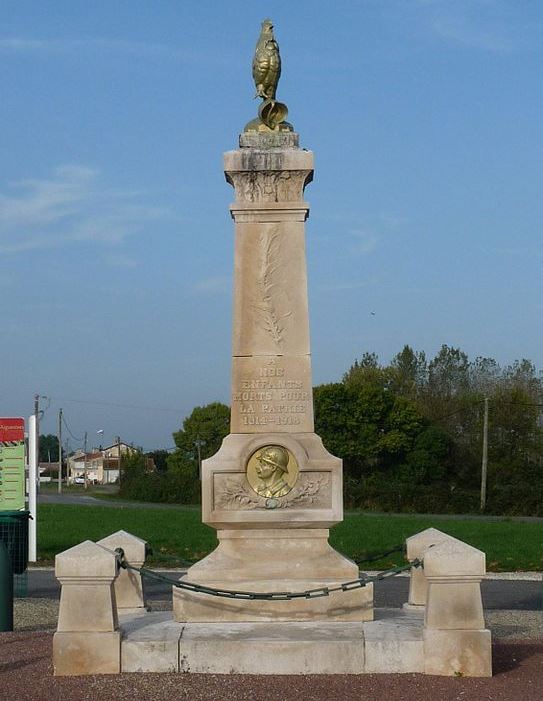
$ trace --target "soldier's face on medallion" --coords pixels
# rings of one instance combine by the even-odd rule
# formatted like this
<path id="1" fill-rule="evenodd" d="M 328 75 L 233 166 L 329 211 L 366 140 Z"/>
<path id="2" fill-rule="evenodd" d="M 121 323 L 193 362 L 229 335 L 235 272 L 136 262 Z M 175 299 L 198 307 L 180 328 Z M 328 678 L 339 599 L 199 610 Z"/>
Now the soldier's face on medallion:
<path id="1" fill-rule="evenodd" d="M 256 471 L 258 475 L 261 479 L 266 480 L 270 479 L 276 471 L 277 467 L 272 463 L 268 462 L 262 455 L 257 458 Z"/>

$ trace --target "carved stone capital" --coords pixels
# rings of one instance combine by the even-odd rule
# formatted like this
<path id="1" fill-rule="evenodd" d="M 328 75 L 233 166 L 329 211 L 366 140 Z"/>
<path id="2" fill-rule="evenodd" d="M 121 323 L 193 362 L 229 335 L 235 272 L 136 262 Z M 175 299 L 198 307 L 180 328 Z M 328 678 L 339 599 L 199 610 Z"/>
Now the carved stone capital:
<path id="1" fill-rule="evenodd" d="M 296 170 L 272 171 L 248 171 L 226 172 L 226 179 L 235 189 L 237 203 L 298 203 L 303 201 L 303 193 L 313 171 L 298 169 Z"/>

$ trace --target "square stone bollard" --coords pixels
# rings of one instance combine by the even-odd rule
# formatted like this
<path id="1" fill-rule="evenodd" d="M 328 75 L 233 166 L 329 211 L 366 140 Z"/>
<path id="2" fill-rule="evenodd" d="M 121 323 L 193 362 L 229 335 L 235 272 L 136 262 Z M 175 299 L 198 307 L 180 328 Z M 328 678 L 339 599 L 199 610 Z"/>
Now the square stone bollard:
<path id="1" fill-rule="evenodd" d="M 406 556 L 409 562 L 416 560 L 422 560 L 424 553 L 429 547 L 453 538 L 449 535 L 435 528 L 428 528 L 406 539 Z M 427 596 L 427 581 L 423 567 L 412 567 L 410 574 L 409 592 L 408 601 L 403 607 L 408 610 L 424 612 Z"/>
<path id="2" fill-rule="evenodd" d="M 119 570 L 119 559 L 115 553 L 91 541 L 86 541 L 55 556 L 55 575 L 62 585 L 58 624 L 53 643 L 53 663 L 55 676 L 120 673 L 120 652 L 121 640 L 113 585 Z"/>
<path id="3" fill-rule="evenodd" d="M 424 644 L 425 674 L 456 676 L 492 676 L 491 641 L 490 631 L 485 628 L 480 583 L 486 572 L 484 553 L 456 539 L 450 538 L 426 550 L 423 557 L 425 574 L 428 584 L 423 636 Z"/>
<path id="4" fill-rule="evenodd" d="M 145 613 L 147 610 L 145 602 L 141 575 L 137 572 L 121 568 L 118 576 L 115 581 L 114 586 L 118 614 L 128 613 L 132 614 Z M 96 543 L 113 551 L 117 548 L 122 548 L 127 562 L 136 567 L 143 567 L 149 550 L 147 542 L 123 530 L 119 530 Z"/>

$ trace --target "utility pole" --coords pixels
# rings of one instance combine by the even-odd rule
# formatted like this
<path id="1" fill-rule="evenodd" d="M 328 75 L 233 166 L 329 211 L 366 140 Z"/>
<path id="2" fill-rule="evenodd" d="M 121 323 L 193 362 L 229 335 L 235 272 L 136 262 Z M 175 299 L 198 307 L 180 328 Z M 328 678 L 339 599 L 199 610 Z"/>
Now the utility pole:
<path id="1" fill-rule="evenodd" d="M 484 512 L 486 505 L 487 474 L 488 454 L 488 425 L 489 403 L 488 397 L 485 397 L 484 404 L 483 438 L 482 457 L 481 482 L 480 510 Z"/>
<path id="2" fill-rule="evenodd" d="M 58 493 L 60 494 L 62 491 L 62 415 L 63 411 L 61 407 L 59 410 L 58 423 Z"/>
<path id="3" fill-rule="evenodd" d="M 84 438 L 84 487 L 85 491 L 88 487 L 87 474 L 87 431 L 85 431 Z"/>
<path id="4" fill-rule="evenodd" d="M 199 434 L 194 442 L 197 449 L 198 471 L 198 475 L 200 482 L 202 478 L 202 468 L 201 449 L 205 443 L 205 441 L 201 440 Z"/>
<path id="5" fill-rule="evenodd" d="M 34 404 L 35 426 L 35 439 L 36 461 L 36 491 L 39 492 L 40 483 L 39 460 L 39 418 L 40 420 L 39 411 L 39 403 L 40 395 L 35 393 L 34 398 Z"/>
<path id="6" fill-rule="evenodd" d="M 117 436 L 116 439 L 117 446 L 118 468 L 118 479 L 119 487 L 120 489 L 121 481 L 121 440 L 120 436 Z"/>

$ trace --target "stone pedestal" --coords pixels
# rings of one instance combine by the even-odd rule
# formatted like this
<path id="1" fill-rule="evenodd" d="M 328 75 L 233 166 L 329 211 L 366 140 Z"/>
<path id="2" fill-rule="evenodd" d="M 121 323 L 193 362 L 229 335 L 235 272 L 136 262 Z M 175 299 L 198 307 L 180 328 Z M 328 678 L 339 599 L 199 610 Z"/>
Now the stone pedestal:
<path id="1" fill-rule="evenodd" d="M 55 561 L 55 574 L 62 586 L 57 630 L 53 640 L 53 654 L 54 674 L 59 676 L 70 675 L 119 673 L 121 640 L 113 584 L 117 576 L 119 568 L 117 556 L 109 550 L 90 541 L 86 541 L 56 556 Z"/>
<path id="2" fill-rule="evenodd" d="M 428 585 L 423 638 L 424 642 L 425 674 L 457 676 L 492 676 L 491 633 L 485 627 L 480 584 L 485 572 L 485 554 L 478 550 L 456 539 L 450 538 L 428 549 L 424 554 L 424 568 Z"/>
<path id="3" fill-rule="evenodd" d="M 328 545 L 328 529 L 343 519 L 341 460 L 329 454 L 314 431 L 304 228 L 309 208 L 303 197 L 305 186 L 313 179 L 313 153 L 299 148 L 296 133 L 243 133 L 238 150 L 224 154 L 226 180 L 234 186 L 236 198 L 230 208 L 235 224 L 235 260 L 232 359 L 231 431 L 217 454 L 202 463 L 202 521 L 217 529 L 219 546 L 212 554 L 189 569 L 185 579 L 217 588 L 261 592 L 300 591 L 352 581 L 360 576 L 357 566 Z M 177 621 L 189 622 L 324 621 L 363 621 L 373 619 L 372 586 L 321 598 L 271 602 L 225 599 L 174 589 L 174 614 Z"/>

